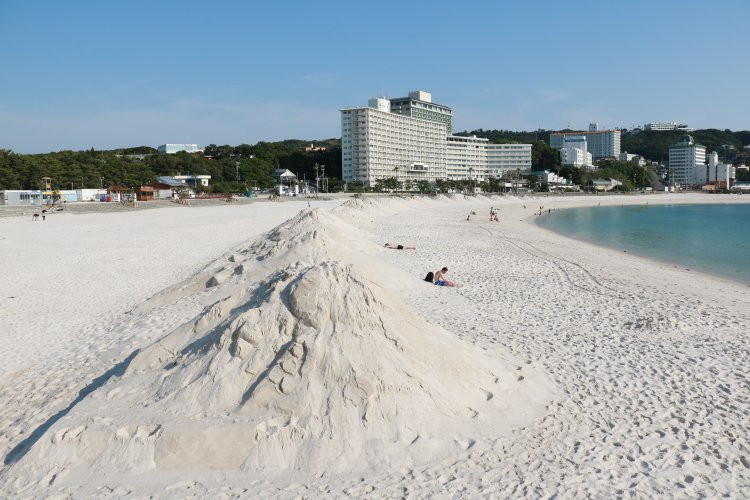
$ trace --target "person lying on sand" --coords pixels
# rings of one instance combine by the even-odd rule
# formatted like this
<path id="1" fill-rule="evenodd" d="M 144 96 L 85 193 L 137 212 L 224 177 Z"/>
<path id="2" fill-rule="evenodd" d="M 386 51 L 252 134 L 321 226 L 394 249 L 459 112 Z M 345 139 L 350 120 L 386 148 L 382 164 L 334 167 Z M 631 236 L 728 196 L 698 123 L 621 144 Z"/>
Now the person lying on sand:
<path id="1" fill-rule="evenodd" d="M 390 243 L 385 243 L 385 247 L 390 249 L 405 250 L 415 250 L 416 248 L 412 246 L 406 246 L 399 244 L 395 245 Z"/>
<path id="2" fill-rule="evenodd" d="M 435 273 L 434 278 L 434 284 L 438 286 L 456 287 L 455 282 L 445 279 L 445 275 L 448 271 L 448 267 L 444 267 Z"/>

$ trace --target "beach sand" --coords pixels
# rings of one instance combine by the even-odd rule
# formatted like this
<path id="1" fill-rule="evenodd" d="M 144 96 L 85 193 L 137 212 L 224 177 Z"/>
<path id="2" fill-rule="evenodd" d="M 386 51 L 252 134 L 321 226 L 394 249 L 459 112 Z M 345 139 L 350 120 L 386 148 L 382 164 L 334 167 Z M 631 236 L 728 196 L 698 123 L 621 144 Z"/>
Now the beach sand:
<path id="1" fill-rule="evenodd" d="M 114 215 L 56 215 L 41 223 L 12 219 L 1 220 L 0 253 L 4 279 L 0 317 L 0 456 L 4 457 L 0 491 L 5 496 L 31 495 L 282 496 L 637 496 L 750 495 L 750 352 L 750 289 L 744 285 L 563 237 L 534 225 L 534 210 L 603 204 L 742 202 L 742 197 L 656 194 L 643 196 L 371 198 L 320 203 L 312 213 L 301 203 L 154 210 Z M 419 280 L 444 265 L 461 288 L 439 288 Z M 417 246 L 415 252 L 384 249 L 384 242 Z M 256 238 L 301 210 L 306 211 L 272 233 Z M 500 223 L 487 222 L 490 205 L 500 209 Z M 330 437 L 327 446 L 314 446 L 323 435 Z"/>

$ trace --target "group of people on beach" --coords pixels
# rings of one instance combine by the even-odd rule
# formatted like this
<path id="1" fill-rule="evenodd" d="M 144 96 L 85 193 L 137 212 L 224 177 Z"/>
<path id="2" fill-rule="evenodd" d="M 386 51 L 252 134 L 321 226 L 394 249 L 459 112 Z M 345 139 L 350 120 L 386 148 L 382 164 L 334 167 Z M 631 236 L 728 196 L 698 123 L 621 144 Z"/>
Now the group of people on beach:
<path id="1" fill-rule="evenodd" d="M 539 207 L 539 212 L 535 215 L 537 215 L 541 216 L 545 210 L 543 205 Z M 547 214 L 550 215 L 551 215 L 552 208 L 548 208 L 547 210 Z M 525 206 L 524 207 L 525 209 Z"/>
<path id="2" fill-rule="evenodd" d="M 424 279 L 425 281 L 430 282 L 437 286 L 455 287 L 458 286 L 455 282 L 447 279 L 445 274 L 449 271 L 447 267 L 443 267 L 436 272 L 429 272 Z M 400 244 L 393 244 L 387 242 L 384 246 L 385 248 L 399 250 L 414 250 L 417 248 L 413 246 L 407 246 Z"/>
<path id="3" fill-rule="evenodd" d="M 490 208 L 490 212 L 489 221 L 492 222 L 499 222 L 499 209 L 494 208 L 496 207 L 492 207 Z M 476 215 L 476 211 L 471 211 L 467 216 L 466 220 L 471 222 L 471 216 Z"/>
<path id="4" fill-rule="evenodd" d="M 499 222 L 499 209 L 494 209 L 496 208 L 492 207 L 490 209 L 490 216 L 489 221 L 492 222 Z"/>
<path id="5" fill-rule="evenodd" d="M 448 271 L 448 267 L 442 267 L 441 269 L 435 272 L 429 272 L 424 279 L 424 281 L 430 282 L 437 286 L 452 287 L 460 286 L 453 281 L 446 278 L 446 274 Z M 406 246 L 399 244 L 385 243 L 384 248 L 400 250 L 415 250 L 416 248 L 412 246 Z M 492 222 L 500 222 L 499 217 L 499 209 L 490 206 L 489 221 Z M 471 222 L 471 216 L 476 215 L 476 211 L 471 211 L 467 216 L 466 220 Z M 540 206 L 540 215 L 544 207 Z"/>
<path id="6" fill-rule="evenodd" d="M 55 212 L 59 212 L 64 210 L 64 205 L 55 206 L 54 204 L 47 206 L 49 208 L 43 209 L 39 212 L 32 213 L 31 221 L 37 221 L 41 218 L 42 222 L 46 220 L 47 215 L 50 215 Z"/>

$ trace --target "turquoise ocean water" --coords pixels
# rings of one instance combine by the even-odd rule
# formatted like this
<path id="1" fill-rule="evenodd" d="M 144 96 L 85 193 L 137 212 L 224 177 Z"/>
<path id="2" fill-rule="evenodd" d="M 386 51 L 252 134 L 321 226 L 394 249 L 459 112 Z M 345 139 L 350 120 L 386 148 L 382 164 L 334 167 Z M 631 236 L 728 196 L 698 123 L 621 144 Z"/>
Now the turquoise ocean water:
<path id="1" fill-rule="evenodd" d="M 720 204 L 716 205 L 646 205 L 579 208 L 562 210 L 537 217 L 537 224 L 567 236 L 620 250 L 626 250 L 637 255 L 668 262 L 684 267 L 716 275 L 750 285 L 750 204 Z"/>

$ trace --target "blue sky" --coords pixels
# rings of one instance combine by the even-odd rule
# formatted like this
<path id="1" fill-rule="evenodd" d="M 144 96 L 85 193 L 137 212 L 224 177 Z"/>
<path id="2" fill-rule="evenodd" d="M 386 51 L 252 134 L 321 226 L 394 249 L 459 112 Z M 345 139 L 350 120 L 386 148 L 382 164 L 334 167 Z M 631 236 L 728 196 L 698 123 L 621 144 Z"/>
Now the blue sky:
<path id="1" fill-rule="evenodd" d="M 586 127 L 592 120 L 609 127 L 627 127 L 652 121 L 682 121 L 699 128 L 750 129 L 750 0 L 626 1 L 447 2 L 335 1 L 330 2 L 150 1 L 42 1 L 0 0 L 0 147 L 24 153 L 89 148 L 109 148 L 166 143 L 235 144 L 290 138 L 308 139 L 340 137 L 339 108 L 362 105 L 378 93 L 397 98 L 416 88 L 431 91 L 435 101 L 454 108 L 454 130 L 485 128 L 521 130 Z"/>

